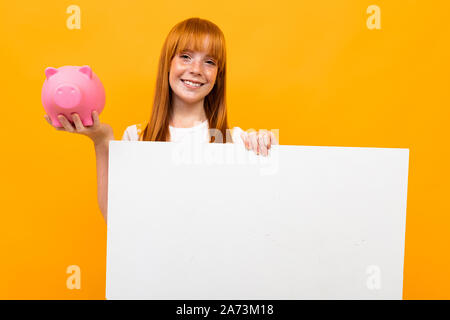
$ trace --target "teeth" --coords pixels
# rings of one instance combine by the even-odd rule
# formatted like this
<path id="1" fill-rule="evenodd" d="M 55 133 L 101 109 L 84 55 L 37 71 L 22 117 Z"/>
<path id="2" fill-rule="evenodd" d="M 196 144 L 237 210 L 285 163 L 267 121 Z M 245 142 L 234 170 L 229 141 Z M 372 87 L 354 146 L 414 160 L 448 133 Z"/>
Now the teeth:
<path id="1" fill-rule="evenodd" d="M 184 80 L 182 81 L 192 86 L 198 87 L 202 85 L 201 84 L 195 83 L 192 82 L 187 80 Z"/>

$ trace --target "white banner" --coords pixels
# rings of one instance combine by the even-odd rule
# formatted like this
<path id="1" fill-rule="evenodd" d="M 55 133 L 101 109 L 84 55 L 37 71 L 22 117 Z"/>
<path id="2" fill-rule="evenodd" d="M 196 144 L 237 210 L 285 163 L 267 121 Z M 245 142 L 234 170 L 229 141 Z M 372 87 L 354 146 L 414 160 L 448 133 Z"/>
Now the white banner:
<path id="1" fill-rule="evenodd" d="M 107 272 L 106 299 L 402 299 L 402 292 L 409 149 L 286 146 L 273 145 L 268 157 L 259 156 L 234 144 L 208 144 L 188 145 L 180 143 L 111 141 L 110 145 L 107 244 Z"/>

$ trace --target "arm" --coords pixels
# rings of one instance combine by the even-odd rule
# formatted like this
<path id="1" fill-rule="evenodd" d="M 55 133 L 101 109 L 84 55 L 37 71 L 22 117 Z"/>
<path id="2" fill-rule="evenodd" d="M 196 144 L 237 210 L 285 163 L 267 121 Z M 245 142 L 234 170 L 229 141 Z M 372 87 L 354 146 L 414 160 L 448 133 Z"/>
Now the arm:
<path id="1" fill-rule="evenodd" d="M 96 144 L 94 143 L 96 158 L 97 180 L 97 194 L 98 204 L 101 212 L 106 222 L 107 222 L 107 215 L 108 193 L 108 172 L 109 150 L 109 140 L 115 140 L 113 136 L 112 139 L 109 139 Z"/>

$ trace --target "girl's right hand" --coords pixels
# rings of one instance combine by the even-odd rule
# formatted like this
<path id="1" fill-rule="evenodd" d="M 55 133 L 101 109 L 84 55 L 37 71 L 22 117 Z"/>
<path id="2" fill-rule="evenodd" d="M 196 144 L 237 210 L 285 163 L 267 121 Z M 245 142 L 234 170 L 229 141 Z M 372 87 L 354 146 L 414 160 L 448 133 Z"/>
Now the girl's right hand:
<path id="1" fill-rule="evenodd" d="M 82 122 L 78 114 L 72 114 L 72 119 L 74 123 L 75 128 L 64 115 L 58 115 L 58 119 L 63 127 L 62 128 L 53 126 L 50 118 L 48 115 L 44 115 L 44 117 L 50 125 L 52 125 L 56 130 L 60 131 L 64 131 L 68 132 L 81 134 L 86 136 L 90 138 L 94 143 L 96 145 L 109 142 L 109 140 L 113 140 L 114 138 L 112 127 L 108 124 L 104 123 L 100 123 L 99 117 L 97 111 L 92 112 L 93 125 L 85 127 Z"/>

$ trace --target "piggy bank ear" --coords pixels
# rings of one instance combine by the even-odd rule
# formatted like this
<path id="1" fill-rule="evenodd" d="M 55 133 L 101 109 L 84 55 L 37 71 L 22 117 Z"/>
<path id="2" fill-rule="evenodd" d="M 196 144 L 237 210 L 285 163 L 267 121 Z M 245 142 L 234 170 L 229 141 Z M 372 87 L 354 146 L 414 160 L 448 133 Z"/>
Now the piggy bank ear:
<path id="1" fill-rule="evenodd" d="M 50 77 L 58 72 L 58 70 L 52 67 L 49 67 L 45 69 L 46 80 L 47 79 L 51 78 Z"/>
<path id="2" fill-rule="evenodd" d="M 81 72 L 85 74 L 91 79 L 92 79 L 92 71 L 90 67 L 86 65 L 87 66 L 83 66 L 78 70 Z"/>

